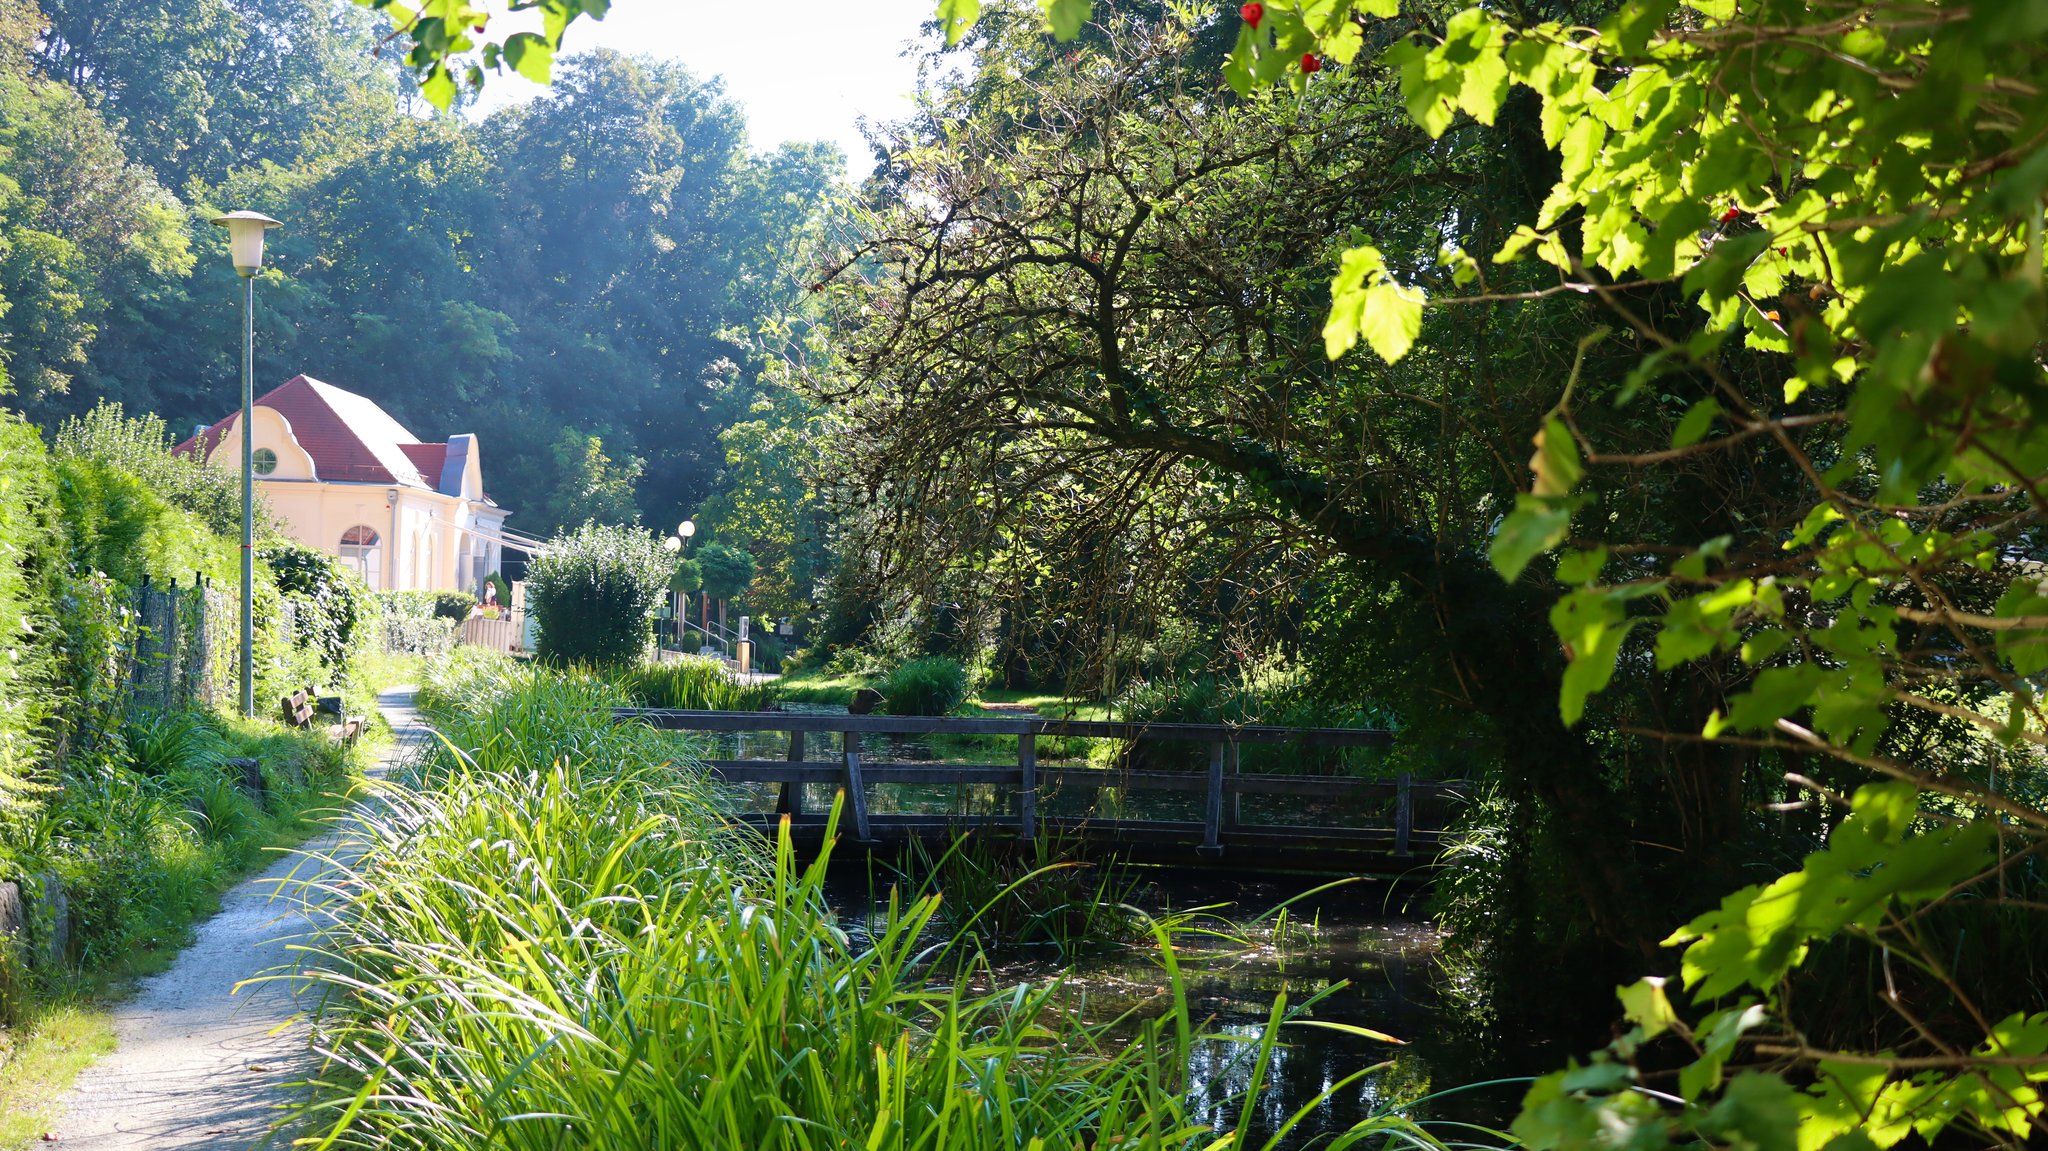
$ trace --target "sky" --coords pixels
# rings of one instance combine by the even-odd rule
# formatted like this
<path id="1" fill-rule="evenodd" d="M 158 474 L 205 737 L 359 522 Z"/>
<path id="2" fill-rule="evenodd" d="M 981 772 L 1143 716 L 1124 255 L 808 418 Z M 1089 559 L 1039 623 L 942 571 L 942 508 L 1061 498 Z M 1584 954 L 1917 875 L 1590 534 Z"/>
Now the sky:
<path id="1" fill-rule="evenodd" d="M 722 76 L 728 93 L 745 108 L 753 147 L 764 151 L 786 141 L 832 140 L 850 158 L 866 159 L 867 150 L 855 123 L 862 116 L 881 122 L 908 114 L 915 64 L 901 53 L 936 8 L 935 0 L 616 0 L 603 22 L 580 19 L 566 32 L 564 51 L 585 51 L 598 47 L 677 60 L 699 76 Z M 539 95 L 544 90 L 508 72 L 488 81 L 482 110 Z"/>

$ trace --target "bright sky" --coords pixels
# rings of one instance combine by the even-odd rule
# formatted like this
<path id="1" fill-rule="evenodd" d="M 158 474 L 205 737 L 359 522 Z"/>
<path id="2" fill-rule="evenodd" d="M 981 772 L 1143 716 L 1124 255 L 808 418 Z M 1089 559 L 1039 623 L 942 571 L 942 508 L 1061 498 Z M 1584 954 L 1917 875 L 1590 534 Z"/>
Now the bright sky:
<path id="1" fill-rule="evenodd" d="M 728 93 L 745 108 L 752 145 L 765 151 L 785 141 L 832 140 L 865 171 L 866 149 L 855 122 L 864 116 L 877 123 L 906 116 L 915 75 L 914 61 L 901 54 L 936 8 L 934 0 L 616 0 L 603 22 L 579 19 L 565 36 L 565 51 L 586 51 L 596 47 L 678 60 L 699 77 L 722 76 Z M 491 77 L 486 87 L 486 108 L 531 97 L 542 90 L 509 72 Z"/>

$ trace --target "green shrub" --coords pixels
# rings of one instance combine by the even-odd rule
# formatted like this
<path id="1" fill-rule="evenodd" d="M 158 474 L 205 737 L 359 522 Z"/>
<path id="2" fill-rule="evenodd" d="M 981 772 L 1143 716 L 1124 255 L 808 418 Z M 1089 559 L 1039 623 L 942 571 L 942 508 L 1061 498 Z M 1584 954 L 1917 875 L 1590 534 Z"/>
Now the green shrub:
<path id="1" fill-rule="evenodd" d="M 147 578 L 159 583 L 191 580 L 196 572 L 231 586 L 239 579 L 239 562 L 230 539 L 213 534 L 198 516 L 178 508 L 140 478 L 102 460 L 75 457 L 56 460 L 56 484 L 61 518 L 68 538 L 70 564 L 77 569 L 103 571 L 128 587 L 140 586 Z"/>
<path id="2" fill-rule="evenodd" d="M 218 730 L 200 713 L 185 711 L 138 711 L 127 716 L 121 732 L 129 767 L 145 776 L 165 778 L 187 772 L 218 775 L 226 759 L 225 744 Z"/>
<path id="3" fill-rule="evenodd" d="M 457 625 L 452 621 L 436 614 L 439 594 L 432 591 L 396 591 L 386 590 L 373 593 L 383 633 L 383 645 L 386 651 L 412 655 L 439 656 L 455 648 Z"/>
<path id="4" fill-rule="evenodd" d="M 651 533 L 639 528 L 604 526 L 590 523 L 556 538 L 529 567 L 527 582 L 528 609 L 540 624 L 537 656 L 548 663 L 611 666 L 637 663 L 651 641 L 650 620 L 662 599 L 674 562 Z"/>
<path id="5" fill-rule="evenodd" d="M 330 554 L 296 544 L 279 542 L 266 545 L 259 554 L 281 594 L 293 598 L 298 604 L 296 636 L 286 637 L 290 642 L 315 649 L 321 666 L 334 680 L 346 679 L 351 655 L 361 641 L 369 591 L 359 575 Z"/>
<path id="6" fill-rule="evenodd" d="M 879 689 L 884 697 L 887 713 L 895 715 L 941 716 L 950 714 L 966 701 L 970 688 L 968 670 L 957 660 L 944 657 L 923 657 L 900 665 L 882 680 Z"/>
<path id="7" fill-rule="evenodd" d="M 64 420 L 55 438 L 54 453 L 60 459 L 91 460 L 131 476 L 162 498 L 194 515 L 205 529 L 218 536 L 239 539 L 242 512 L 240 476 L 234 469 L 211 467 L 197 454 L 173 455 L 172 438 L 163 420 L 152 413 L 129 418 L 120 404 L 103 401 L 85 415 Z M 258 538 L 278 534 L 277 525 L 260 497 L 255 507 Z"/>
<path id="8" fill-rule="evenodd" d="M 47 748 L 47 723 L 54 711 L 53 581 L 59 562 L 58 529 L 54 519 L 56 497 L 46 452 L 34 428 L 10 413 L 0 413 L 0 649 L 9 655 L 0 661 L 0 852 L 5 852 L 7 813 L 25 810 L 39 791 L 27 776 Z"/>
<path id="9" fill-rule="evenodd" d="M 459 591 L 439 591 L 434 594 L 433 616 L 453 621 L 459 625 L 468 618 L 479 602 L 475 596 L 467 592 Z"/>

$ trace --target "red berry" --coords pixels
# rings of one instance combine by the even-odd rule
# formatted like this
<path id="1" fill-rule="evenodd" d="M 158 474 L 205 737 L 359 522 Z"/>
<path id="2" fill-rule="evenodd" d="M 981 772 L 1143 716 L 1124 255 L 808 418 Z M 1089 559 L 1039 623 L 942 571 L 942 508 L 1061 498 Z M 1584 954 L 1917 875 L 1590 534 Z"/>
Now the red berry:
<path id="1" fill-rule="evenodd" d="M 1782 257 L 1788 256 L 1788 252 L 1786 248 L 1781 246 L 1777 248 L 1777 253 Z"/>
<path id="2" fill-rule="evenodd" d="M 1724 224 L 1730 223 L 1736 221 L 1741 214 L 1739 209 L 1732 207 L 1723 212 L 1720 218 L 1720 222 Z"/>
<path id="3" fill-rule="evenodd" d="M 1264 16 L 1264 5 L 1255 1 L 1246 3 L 1240 7 L 1240 14 L 1245 23 L 1256 30 Z"/>
<path id="4" fill-rule="evenodd" d="M 1321 70 L 1322 64 L 1318 56 L 1312 52 L 1303 55 L 1300 65 L 1303 74 L 1312 74 Z"/>

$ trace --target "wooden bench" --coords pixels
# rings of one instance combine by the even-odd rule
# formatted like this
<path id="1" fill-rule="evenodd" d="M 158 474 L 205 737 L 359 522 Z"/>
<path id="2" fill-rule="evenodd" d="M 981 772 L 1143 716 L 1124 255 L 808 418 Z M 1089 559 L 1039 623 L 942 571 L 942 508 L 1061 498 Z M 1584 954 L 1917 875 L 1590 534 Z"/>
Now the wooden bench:
<path id="1" fill-rule="evenodd" d="M 281 699 L 282 718 L 287 725 L 302 730 L 313 730 L 319 712 L 313 691 L 309 686 Z M 330 739 L 343 743 L 353 743 L 360 734 L 366 723 L 365 717 L 357 716 L 335 716 L 339 721 L 326 725 L 324 730 Z"/>

